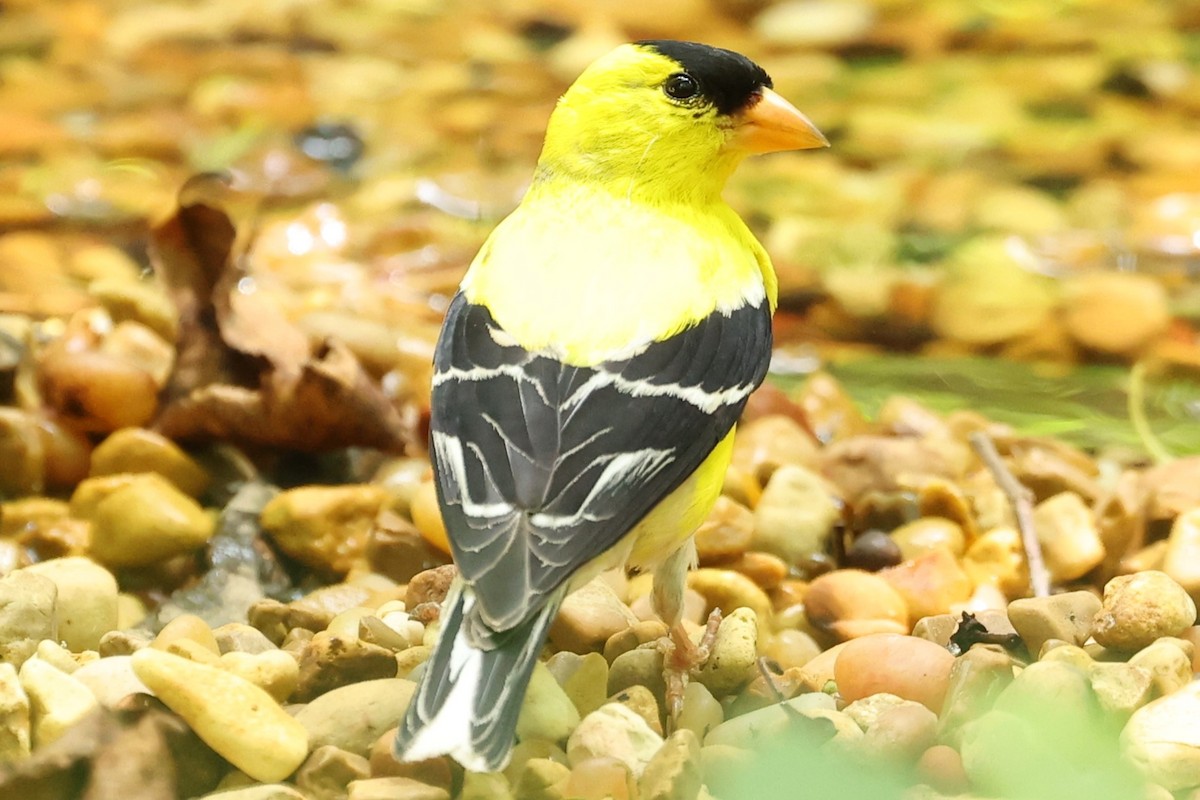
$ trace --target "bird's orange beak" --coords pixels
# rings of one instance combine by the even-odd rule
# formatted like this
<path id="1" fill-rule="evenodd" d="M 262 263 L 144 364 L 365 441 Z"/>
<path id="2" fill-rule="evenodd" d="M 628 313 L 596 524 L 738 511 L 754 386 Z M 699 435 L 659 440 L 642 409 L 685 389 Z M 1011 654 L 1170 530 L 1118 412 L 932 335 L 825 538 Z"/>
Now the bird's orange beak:
<path id="1" fill-rule="evenodd" d="M 733 134 L 727 146 L 753 154 L 825 147 L 830 143 L 807 117 L 772 89 L 764 88 L 760 99 L 747 109 L 735 115 Z"/>

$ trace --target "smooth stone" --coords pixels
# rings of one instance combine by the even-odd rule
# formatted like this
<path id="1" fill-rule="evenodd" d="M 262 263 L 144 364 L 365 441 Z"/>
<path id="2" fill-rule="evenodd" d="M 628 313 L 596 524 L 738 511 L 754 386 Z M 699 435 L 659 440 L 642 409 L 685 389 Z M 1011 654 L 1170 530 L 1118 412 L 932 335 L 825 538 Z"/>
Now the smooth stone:
<path id="1" fill-rule="evenodd" d="M 526 764 L 514 786 L 514 794 L 522 800 L 567 800 L 566 787 L 570 780 L 571 772 L 570 768 L 554 760 L 542 758 L 531 758 Z"/>
<path id="2" fill-rule="evenodd" d="M 802 687 L 813 692 L 824 692 L 828 690 L 833 691 L 830 687 L 835 686 L 835 672 L 836 662 L 847 643 L 840 643 L 823 651 L 800 668 L 800 682 Z"/>
<path id="3" fill-rule="evenodd" d="M 89 688 L 98 701 L 107 708 L 117 708 L 125 698 L 132 694 L 151 694 L 150 690 L 134 673 L 129 655 L 101 658 L 83 665 L 72 673 L 72 677 Z"/>
<path id="4" fill-rule="evenodd" d="M 219 667 L 246 680 L 264 690 L 279 703 L 285 702 L 295 691 L 299 682 L 300 667 L 293 655 L 277 649 L 258 653 L 250 653 L 235 651 L 223 654 L 216 662 Z"/>
<path id="5" fill-rule="evenodd" d="M 962 559 L 962 566 L 976 586 L 993 586 L 1009 598 L 1023 597 L 1029 590 L 1030 579 L 1020 535 L 1016 529 L 1008 526 L 1000 526 L 991 529 L 978 536 L 968 547 Z"/>
<path id="6" fill-rule="evenodd" d="M 211 479 L 206 470 L 169 439 L 153 431 L 141 428 L 124 428 L 114 432 L 107 437 L 91 452 L 90 476 L 127 473 L 150 472 L 156 473 L 170 481 L 189 496 L 198 497 L 207 489 Z"/>
<path id="7" fill-rule="evenodd" d="M 216 656 L 220 654 L 220 649 L 212 630 L 206 622 L 198 616 L 191 614 L 181 614 L 171 620 L 161 629 L 152 642 L 151 646 L 161 650 L 169 650 L 173 644 L 186 641 L 197 645 L 209 654 Z"/>
<path id="8" fill-rule="evenodd" d="M 1089 591 L 1076 591 L 1042 597 L 1024 598 L 1012 601 L 1008 607 L 1008 616 L 1015 630 L 1021 637 L 1030 653 L 1037 654 L 1047 640 L 1056 639 L 1082 646 L 1091 635 L 1093 618 L 1101 607 L 1100 599 Z"/>
<path id="9" fill-rule="evenodd" d="M 941 549 L 946 550 L 956 557 L 961 557 L 965 551 L 966 544 L 963 529 L 958 523 L 943 517 L 922 517 L 902 525 L 891 532 L 891 538 L 900 549 L 902 557 L 906 560 L 918 557 L 932 551 Z"/>
<path id="10" fill-rule="evenodd" d="M 668 626 L 660 620 L 656 618 L 641 620 L 632 626 L 611 636 L 605 643 L 603 650 L 604 657 L 611 663 L 625 653 L 638 648 L 649 643 L 656 643 L 668 635 Z"/>
<path id="11" fill-rule="evenodd" d="M 791 564 L 800 564 L 825 551 L 835 524 L 840 518 L 840 511 L 830 486 L 820 475 L 801 465 L 781 465 L 771 476 L 754 511 L 754 534 L 751 544 L 752 549 L 773 553 Z"/>
<path id="12" fill-rule="evenodd" d="M 322 630 L 314 634 L 300 651 L 298 683 L 294 693 L 298 702 L 307 702 L 337 687 L 370 680 L 395 678 L 398 671 L 396 655 L 391 649 L 367 642 L 356 636 L 344 638 Z"/>
<path id="13" fill-rule="evenodd" d="M 922 618 L 914 626 L 912 635 L 935 643 L 943 647 L 949 647 L 951 639 L 957 631 L 962 621 L 961 614 L 941 614 Z M 984 609 L 974 613 L 975 618 L 990 634 L 1007 635 L 1017 634 L 1006 612 L 999 609 Z"/>
<path id="14" fill-rule="evenodd" d="M 1195 508 L 1179 514 L 1173 522 L 1167 540 L 1166 550 L 1162 563 L 1161 570 L 1176 581 L 1195 599 L 1200 599 L 1200 508 Z"/>
<path id="15" fill-rule="evenodd" d="M 760 623 L 765 623 L 771 616 L 773 607 L 768 594 L 750 578 L 738 572 L 729 569 L 715 568 L 700 568 L 687 573 L 687 587 L 700 594 L 704 598 L 706 606 L 697 622 L 702 624 L 711 609 L 729 610 L 744 607 L 751 609 Z"/>
<path id="16" fill-rule="evenodd" d="M 906 602 L 909 623 L 914 624 L 923 617 L 950 612 L 952 607 L 964 603 L 970 598 L 974 587 L 972 581 L 949 550 L 939 548 L 894 566 L 879 570 L 876 574 L 890 584 Z"/>
<path id="17" fill-rule="evenodd" d="M 363 779 L 354 781 L 348 785 L 347 800 L 450 800 L 450 794 L 446 789 L 429 785 L 406 777 L 391 776 Z"/>
<path id="18" fill-rule="evenodd" d="M 75 652 L 97 649 L 101 636 L 118 627 L 118 586 L 115 578 L 107 569 L 85 557 L 67 557 L 44 561 L 25 568 L 27 572 L 45 577 L 54 582 L 58 590 L 55 609 L 59 640 L 63 641 L 67 648 Z"/>
<path id="19" fill-rule="evenodd" d="M 1121 732 L 1121 742 L 1126 756 L 1152 781 L 1171 791 L 1177 791 L 1200 785 L 1200 727 L 1195 723 L 1200 717 L 1200 682 L 1191 682 L 1176 692 L 1151 702 L 1134 712 Z"/>
<path id="20" fill-rule="evenodd" d="M 653 731 L 661 736 L 664 732 L 658 701 L 653 693 L 646 686 L 635 685 L 629 687 L 607 699 L 625 706 L 644 719 Z"/>
<path id="21" fill-rule="evenodd" d="M 21 685 L 16 668 L 12 664 L 0 662 L 0 769 L 4 764 L 19 761 L 29 756 L 32 744 L 31 707 L 29 697 Z"/>
<path id="22" fill-rule="evenodd" d="M 1170 301 L 1164 284 L 1151 275 L 1121 272 L 1094 272 L 1067 276 L 1063 281 L 1063 323 L 1072 337 L 1088 348 L 1111 354 L 1133 356 L 1167 330 L 1171 321 Z"/>
<path id="23" fill-rule="evenodd" d="M 573 765 L 588 758 L 610 756 L 626 764 L 634 776 L 640 778 L 647 764 L 663 743 L 662 737 L 653 731 L 643 718 L 625 706 L 615 703 L 608 703 L 582 719 L 571 734 L 567 744 L 568 761 Z"/>
<path id="24" fill-rule="evenodd" d="M 1129 652 L 1142 649 L 1161 637 L 1176 637 L 1196 622 L 1196 605 L 1185 589 L 1165 573 L 1153 570 L 1139 573 L 1114 577 L 1105 585 L 1102 606 L 1094 615 L 1092 634 L 1097 642 L 1107 648 Z"/>
<path id="25" fill-rule="evenodd" d="M 1103 562 L 1106 553 L 1091 510 L 1083 499 L 1075 492 L 1066 491 L 1048 498 L 1035 507 L 1033 517 L 1045 564 L 1052 580 L 1057 584 L 1078 579 Z"/>
<path id="26" fill-rule="evenodd" d="M 284 552 L 304 565 L 334 575 L 345 575 L 357 560 L 363 558 L 375 518 L 389 498 L 388 492 L 381 487 L 368 484 L 337 486 L 305 486 L 285 491 L 272 498 L 262 510 L 260 519 L 263 530 Z"/>
<path id="27" fill-rule="evenodd" d="M 863 636 L 882 633 L 905 634 L 909 631 L 907 606 L 902 596 L 886 581 L 877 575 L 860 570 L 839 569 L 820 576 L 812 581 L 805 599 L 805 613 L 810 624 L 818 630 L 829 633 L 839 641 L 845 641 Z"/>
<path id="28" fill-rule="evenodd" d="M 705 686 L 697 682 L 689 682 L 684 689 L 682 706 L 676 721 L 677 728 L 690 730 L 703 742 L 709 732 L 725 721 L 724 709 Z"/>
<path id="29" fill-rule="evenodd" d="M 145 648 L 131 656 L 134 672 L 163 703 L 185 720 L 201 739 L 214 750 L 248 775 L 262 782 L 279 781 L 293 773 L 307 757 L 309 750 L 309 736 L 306 727 L 291 716 L 265 691 L 242 678 L 218 668 L 198 663 L 152 648 Z"/>
<path id="30" fill-rule="evenodd" d="M 57 586 L 51 579 L 35 573 L 27 572 L 25 568 L 0 578 L 0 662 L 11 664 L 18 668 L 33 655 L 39 642 L 46 639 L 58 640 L 58 633 L 55 606 L 57 598 Z"/>
<path id="31" fill-rule="evenodd" d="M 632 626 L 639 620 L 616 594 L 604 578 L 596 578 L 565 598 L 555 620 L 550 627 L 549 640 L 558 649 L 582 654 L 601 650 L 609 637 Z"/>
<path id="32" fill-rule="evenodd" d="M 87 518 L 92 522 L 91 556 L 102 565 L 112 568 L 133 568 L 146 566 L 195 551 L 206 544 L 214 533 L 214 519 L 194 500 L 164 478 L 154 473 L 142 473 L 128 477 L 129 481 L 102 495 Z M 77 493 L 90 481 L 101 481 L 121 475 L 86 480 Z"/>
<path id="33" fill-rule="evenodd" d="M 644 685 L 658 696 L 663 696 L 665 689 L 665 682 L 663 676 L 664 660 L 663 653 L 656 648 L 641 647 L 622 654 L 613 661 L 608 670 L 607 697 L 634 685 Z"/>
<path id="34" fill-rule="evenodd" d="M 706 686 L 717 697 L 733 693 L 756 675 L 758 622 L 754 612 L 747 608 L 738 608 L 721 620 L 709 657 L 694 674 L 695 680 Z"/>
<path id="35" fill-rule="evenodd" d="M 529 762 L 544 759 L 553 761 L 564 766 L 568 766 L 568 758 L 566 752 L 556 744 L 540 740 L 529 740 L 522 742 L 517 742 L 511 750 L 509 763 L 503 770 L 502 774 L 506 776 L 511 784 L 516 785 Z"/>
<path id="36" fill-rule="evenodd" d="M 572 702 L 581 718 L 597 709 L 607 701 L 607 694 L 609 666 L 603 655 L 596 653 L 581 655 L 564 651 L 553 655 L 546 663 L 548 668 Z"/>
<path id="37" fill-rule="evenodd" d="M 201 800 L 312 800 L 290 785 L 279 783 L 267 783 L 226 789 L 222 788 L 214 792 L 202 796 Z"/>
<path id="38" fill-rule="evenodd" d="M 926 640 L 911 636 L 881 634 L 852 640 L 841 652 L 835 665 L 835 678 L 840 696 L 851 702 L 882 691 L 923 704 L 935 713 L 940 712 L 955 659 L 948 651 Z"/>
<path id="39" fill-rule="evenodd" d="M 716 501 L 712 510 L 694 534 L 699 563 L 707 565 L 727 561 L 738 557 L 749 549 L 754 535 L 755 517 L 752 511 L 734 499 L 721 494 Z M 739 439 L 744 431 L 739 430 Z"/>
<path id="40" fill-rule="evenodd" d="M 1051 725 L 1058 723 L 1063 725 L 1065 730 L 1070 730 L 1081 721 L 1096 721 L 1097 703 L 1086 672 L 1068 663 L 1059 661 L 1033 662 L 1019 672 L 1008 686 L 996 697 L 994 710 L 1013 714 L 1023 719 Z"/>
<path id="41" fill-rule="evenodd" d="M 916 764 L 916 774 L 925 783 L 944 795 L 963 795 L 969 788 L 969 782 L 962 763 L 962 759 L 957 750 L 945 744 L 938 744 L 929 748 L 921 755 Z"/>
<path id="42" fill-rule="evenodd" d="M 640 800 L 696 800 L 703 782 L 700 761 L 700 740 L 690 730 L 681 729 L 671 735 L 648 762 L 638 782 Z"/>
<path id="43" fill-rule="evenodd" d="M 808 633 L 793 629 L 784 629 L 769 635 L 762 647 L 762 655 L 774 661 L 784 670 L 794 667 L 802 667 L 822 652 L 820 646 Z"/>
<path id="44" fill-rule="evenodd" d="M 793 419 L 785 414 L 769 413 L 739 424 L 733 447 L 731 464 L 761 484 L 767 483 L 771 475 L 781 467 L 788 465 L 811 467 L 818 462 L 818 448 L 813 437 Z"/>
<path id="45" fill-rule="evenodd" d="M 799 695 L 784 702 L 770 705 L 730 719 L 711 729 L 702 742 L 705 747 L 723 745 L 746 748 L 772 742 L 785 732 L 793 722 L 794 711 L 806 716 L 821 715 L 836 710 L 837 703 L 833 697 L 822 692 L 810 692 Z M 791 711 L 783 706 L 791 707 Z"/>
<path id="46" fill-rule="evenodd" d="M 520 710 L 515 729 L 518 740 L 539 739 L 556 742 L 564 740 L 579 723 L 581 718 L 578 710 L 544 663 L 538 662 L 535 666 Z"/>
<path id="47" fill-rule="evenodd" d="M 1153 676 L 1149 669 L 1127 663 L 1113 662 L 1099 662 L 1092 665 L 1088 673 L 1092 688 L 1102 709 L 1120 717 L 1127 717 L 1153 698 Z"/>
<path id="48" fill-rule="evenodd" d="M 87 650 L 74 654 L 59 643 L 51 640 L 44 640 L 37 645 L 34 656 L 67 674 L 72 674 L 83 664 L 99 658 L 98 652 L 91 650 Z"/>
<path id="49" fill-rule="evenodd" d="M 462 788 L 458 800 L 513 800 L 512 790 L 508 781 L 503 773 L 479 773 L 468 771 L 463 774 Z"/>
<path id="50" fill-rule="evenodd" d="M 976 645 L 960 656 L 956 658 L 951 669 L 940 716 L 941 731 L 938 739 L 947 744 L 957 744 L 965 727 L 981 716 L 994 705 L 996 699 L 1013 682 L 1013 661 L 1007 652 L 994 645 Z"/>
<path id="51" fill-rule="evenodd" d="M 40 748 L 48 745 L 59 739 L 72 727 L 99 707 L 99 703 L 88 687 L 73 677 L 36 658 L 29 658 L 19 669 L 20 684 L 29 699 L 33 748 Z"/>
<path id="52" fill-rule="evenodd" d="M 864 736 L 858 743 L 857 749 L 869 758 L 877 759 L 894 764 L 911 764 L 926 750 L 935 743 L 938 729 L 938 716 L 919 702 L 902 701 L 879 710 L 869 724 L 863 726 Z"/>
<path id="53" fill-rule="evenodd" d="M 1133 655 L 1127 663 L 1131 666 L 1146 669 L 1150 674 L 1155 696 L 1163 696 L 1171 694 L 1181 689 L 1193 680 L 1193 659 L 1187 648 L 1178 646 L 1181 640 L 1165 638 L 1157 641 Z"/>
<path id="54" fill-rule="evenodd" d="M 401 719 L 416 688 L 416 684 L 406 679 L 393 678 L 366 681 L 335 689 L 315 699 L 297 712 L 296 719 L 307 729 L 312 746 L 331 745 L 367 757 L 374 742 Z"/>
<path id="55" fill-rule="evenodd" d="M 637 786 L 627 766 L 616 759 L 601 757 L 581 762 L 571 768 L 570 776 L 565 787 L 565 794 L 573 800 L 582 800 L 623 799 L 639 797 Z"/>
<path id="56" fill-rule="evenodd" d="M 221 654 L 232 652 L 259 653 L 276 649 L 275 645 L 259 630 L 245 623 L 237 622 L 230 622 L 213 629 L 212 632 Z"/>

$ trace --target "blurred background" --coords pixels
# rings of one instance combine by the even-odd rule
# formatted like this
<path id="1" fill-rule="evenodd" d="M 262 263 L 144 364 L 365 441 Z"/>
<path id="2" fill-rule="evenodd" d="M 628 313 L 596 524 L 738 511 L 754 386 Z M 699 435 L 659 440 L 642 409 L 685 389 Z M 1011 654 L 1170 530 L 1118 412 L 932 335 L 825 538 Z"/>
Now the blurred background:
<path id="1" fill-rule="evenodd" d="M 1035 432 L 1060 434 L 1086 445 L 1172 452 L 1198 449 L 1200 318 L 1200 3 L 1193 0 L 613 0 L 303 0 L 148 2 L 141 0 L 6 0 L 0 10 L 0 331 L 53 338 L 93 307 L 120 308 L 148 282 L 148 231 L 172 213 L 180 186 L 194 173 L 230 169 L 243 203 L 237 215 L 241 293 L 254 295 L 316 341 L 335 334 L 398 401 L 422 402 L 440 313 L 483 238 L 524 192 L 553 101 L 587 63 L 620 42 L 642 38 L 693 38 L 744 52 L 766 67 L 777 87 L 830 137 L 830 150 L 753 159 L 735 177 L 727 196 L 761 236 L 780 271 L 783 299 L 776 370 L 781 386 L 829 368 L 868 409 L 888 393 L 909 392 L 938 408 L 972 407 Z"/>

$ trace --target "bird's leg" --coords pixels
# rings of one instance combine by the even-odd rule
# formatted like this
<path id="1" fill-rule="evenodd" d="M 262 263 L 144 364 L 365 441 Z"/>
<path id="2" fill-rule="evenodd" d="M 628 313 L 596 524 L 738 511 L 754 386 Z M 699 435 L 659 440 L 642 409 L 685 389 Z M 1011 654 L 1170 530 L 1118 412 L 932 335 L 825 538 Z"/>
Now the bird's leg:
<path id="1" fill-rule="evenodd" d="M 664 678 L 666 686 L 665 698 L 668 729 L 673 729 L 682 707 L 684 690 L 692 671 L 705 663 L 709 657 L 721 619 L 720 609 L 714 609 L 710 615 L 703 635 L 699 643 L 694 642 L 682 622 L 684 596 L 687 572 L 694 564 L 696 559 L 694 541 L 690 540 L 665 560 L 654 572 L 652 598 L 654 609 L 669 628 L 669 634 L 659 641 L 659 649 L 664 653 Z"/>

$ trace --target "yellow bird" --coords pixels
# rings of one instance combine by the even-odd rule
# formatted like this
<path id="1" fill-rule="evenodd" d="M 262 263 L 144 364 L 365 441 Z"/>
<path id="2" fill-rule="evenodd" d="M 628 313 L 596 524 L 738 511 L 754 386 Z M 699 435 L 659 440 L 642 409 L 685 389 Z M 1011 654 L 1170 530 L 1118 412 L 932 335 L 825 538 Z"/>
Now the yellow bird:
<path id="1" fill-rule="evenodd" d="M 471 771 L 498 770 L 508 762 L 521 701 L 549 628 L 565 595 L 606 569 L 622 565 L 654 571 L 654 607 L 671 627 L 677 665 L 700 655 L 680 624 L 684 579 L 696 556 L 692 534 L 714 505 L 729 461 L 734 428 L 748 397 L 768 372 L 777 284 L 768 255 L 720 194 L 732 171 L 749 154 L 826 146 L 826 140 L 807 118 L 772 90 L 768 73 L 740 54 L 694 42 L 646 41 L 621 46 L 588 67 L 553 110 L 531 187 L 518 208 L 496 228 L 479 252 L 450 305 L 436 350 L 432 396 L 431 445 L 439 502 L 460 576 L 443 606 L 440 636 L 398 733 L 394 751 L 404 761 L 449 754 Z"/>

